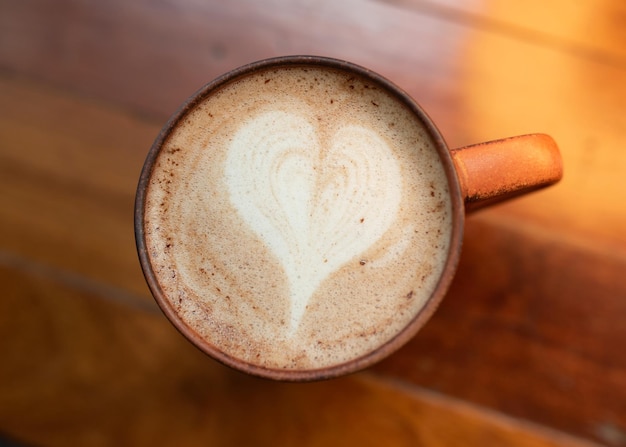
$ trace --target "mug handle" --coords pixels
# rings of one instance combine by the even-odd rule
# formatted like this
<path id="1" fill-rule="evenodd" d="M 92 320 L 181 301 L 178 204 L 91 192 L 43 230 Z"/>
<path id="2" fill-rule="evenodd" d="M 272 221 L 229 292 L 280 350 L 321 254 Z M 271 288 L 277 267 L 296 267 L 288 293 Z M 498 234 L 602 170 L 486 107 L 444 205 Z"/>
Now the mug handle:
<path id="1" fill-rule="evenodd" d="M 466 210 L 471 211 L 548 186 L 557 182 L 562 178 L 563 172 L 561 155 L 555 142 L 550 136 L 543 134 L 530 134 L 482 143 L 452 150 L 451 154 L 457 173 Z"/>

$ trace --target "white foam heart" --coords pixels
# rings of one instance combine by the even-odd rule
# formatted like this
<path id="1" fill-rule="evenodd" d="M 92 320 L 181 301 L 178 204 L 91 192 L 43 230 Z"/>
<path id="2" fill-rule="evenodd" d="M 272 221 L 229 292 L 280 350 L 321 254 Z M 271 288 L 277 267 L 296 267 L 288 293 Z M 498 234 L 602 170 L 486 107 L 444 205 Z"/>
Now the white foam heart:
<path id="1" fill-rule="evenodd" d="M 290 286 L 291 313 L 287 336 L 291 336 L 297 331 L 310 299 L 323 280 L 351 260 L 359 261 L 358 256 L 378 241 L 389 228 L 396 216 L 400 201 L 402 182 L 399 166 L 388 145 L 376 132 L 361 126 L 346 125 L 327 141 L 318 138 L 315 125 L 304 117 L 279 111 L 272 111 L 260 115 L 244 124 L 234 136 L 227 155 L 225 177 L 232 203 L 242 218 L 265 243 L 282 264 Z"/>

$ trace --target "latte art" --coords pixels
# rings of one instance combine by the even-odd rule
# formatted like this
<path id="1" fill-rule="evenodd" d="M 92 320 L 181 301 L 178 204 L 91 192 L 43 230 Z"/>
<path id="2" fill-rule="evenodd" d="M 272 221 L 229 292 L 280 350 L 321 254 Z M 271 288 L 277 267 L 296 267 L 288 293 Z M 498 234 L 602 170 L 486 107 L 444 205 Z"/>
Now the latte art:
<path id="1" fill-rule="evenodd" d="M 183 110 L 159 144 L 159 150 L 152 161 L 142 209 L 145 250 L 165 312 L 198 346 L 226 363 L 266 371 L 315 371 L 336 367 L 364 358 L 383 345 L 392 343 L 416 319 L 435 290 L 446 265 L 452 230 L 452 208 L 447 177 L 431 134 L 413 110 L 384 85 L 367 76 L 329 66 L 292 65 L 257 69 L 217 85 Z"/>
<path id="2" fill-rule="evenodd" d="M 277 257 L 288 279 L 291 302 L 288 337 L 296 332 L 311 297 L 323 280 L 330 274 L 377 242 L 395 220 L 402 193 L 401 172 L 387 143 L 375 131 L 356 125 L 349 125 L 339 129 L 328 141 L 320 141 L 314 124 L 303 117 L 280 111 L 269 111 L 243 124 L 229 146 L 225 169 L 225 180 L 232 203 L 244 220 Z"/>

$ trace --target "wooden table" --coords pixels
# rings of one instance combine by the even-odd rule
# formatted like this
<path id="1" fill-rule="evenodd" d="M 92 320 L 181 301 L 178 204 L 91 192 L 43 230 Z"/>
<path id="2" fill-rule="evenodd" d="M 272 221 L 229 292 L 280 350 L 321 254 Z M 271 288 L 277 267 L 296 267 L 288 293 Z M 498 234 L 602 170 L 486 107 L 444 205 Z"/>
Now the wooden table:
<path id="1" fill-rule="evenodd" d="M 626 445 L 626 3 L 619 0 L 435 1 L 403 0 L 290 1 L 198 0 L 0 0 L 0 432 L 10 439 L 38 446 L 344 445 L 505 446 Z M 376 70 L 404 88 L 430 112 L 452 147 L 528 132 L 548 132 L 559 142 L 565 163 L 565 179 L 555 187 L 472 215 L 468 220 L 462 261 L 452 289 L 433 319 L 405 348 L 366 372 L 335 380 L 308 384 L 280 384 L 240 375 L 205 357 L 182 338 L 156 308 L 142 277 L 134 248 L 132 214 L 135 188 L 142 162 L 160 127 L 183 99 L 217 75 L 255 59 L 287 54 L 319 54 L 346 59 Z"/>

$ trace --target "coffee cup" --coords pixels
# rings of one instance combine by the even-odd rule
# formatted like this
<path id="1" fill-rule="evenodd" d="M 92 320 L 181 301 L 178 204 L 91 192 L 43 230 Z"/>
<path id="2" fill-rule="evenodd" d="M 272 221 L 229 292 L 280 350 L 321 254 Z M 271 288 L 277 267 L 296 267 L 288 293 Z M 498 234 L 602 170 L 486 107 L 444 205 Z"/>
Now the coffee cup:
<path id="1" fill-rule="evenodd" d="M 259 61 L 234 70 L 213 81 L 191 96 L 170 119 L 152 145 L 140 177 L 135 204 L 135 233 L 140 262 L 150 290 L 166 316 L 184 336 L 204 352 L 223 363 L 244 372 L 271 379 L 295 381 L 325 379 L 357 371 L 383 359 L 411 339 L 432 315 L 447 291 L 459 260 L 466 212 L 553 184 L 562 177 L 562 162 L 555 142 L 545 134 L 526 135 L 450 150 L 434 124 L 418 104 L 392 82 L 365 68 L 340 60 L 309 56 L 292 56 Z"/>

